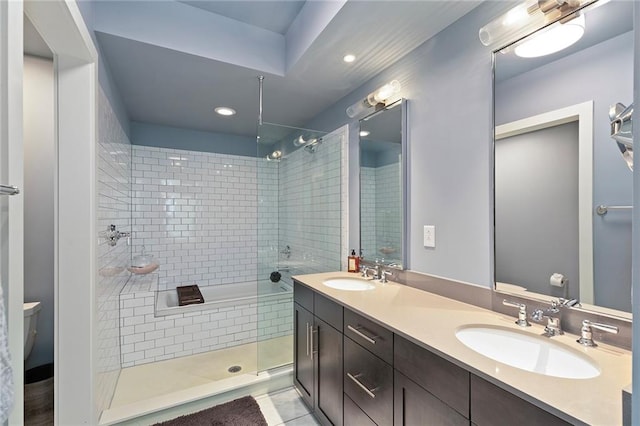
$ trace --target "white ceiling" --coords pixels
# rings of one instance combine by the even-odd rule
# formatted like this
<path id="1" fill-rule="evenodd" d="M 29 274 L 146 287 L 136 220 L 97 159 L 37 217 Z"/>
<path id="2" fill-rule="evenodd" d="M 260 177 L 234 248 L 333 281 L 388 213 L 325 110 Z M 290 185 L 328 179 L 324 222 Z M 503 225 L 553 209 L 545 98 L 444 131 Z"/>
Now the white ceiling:
<path id="1" fill-rule="evenodd" d="M 369 1 L 345 0 L 300 2 L 284 1 L 100 2 L 94 13 L 97 38 L 131 120 L 208 131 L 255 136 L 258 110 L 258 75 L 264 75 L 264 121 L 300 127 L 318 114 L 477 6 L 480 1 Z M 222 118 L 213 113 L 213 108 L 220 105 L 231 106 L 239 112 L 235 117 Z M 356 63 L 346 64 L 342 59 L 347 52 L 358 56 Z M 282 22 L 275 23 L 273 16 L 283 16 Z"/>

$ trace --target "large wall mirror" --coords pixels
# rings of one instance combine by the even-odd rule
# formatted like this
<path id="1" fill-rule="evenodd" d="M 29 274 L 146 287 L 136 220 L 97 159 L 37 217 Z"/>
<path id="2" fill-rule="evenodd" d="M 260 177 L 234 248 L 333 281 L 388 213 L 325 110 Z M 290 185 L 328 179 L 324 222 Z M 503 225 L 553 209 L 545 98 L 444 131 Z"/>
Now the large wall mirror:
<path id="1" fill-rule="evenodd" d="M 522 47 L 538 35 L 534 33 L 523 40 L 494 53 L 495 125 L 495 290 L 540 300 L 560 297 L 579 300 L 581 308 L 630 318 L 631 304 L 631 231 L 632 173 L 611 136 L 609 113 L 611 106 L 620 103 L 627 105 L 633 102 L 633 2 L 613 0 L 607 3 L 599 2 L 564 23 L 584 27 L 584 35 L 570 47 L 548 55 Z"/>
<path id="2" fill-rule="evenodd" d="M 406 144 L 404 119 L 405 115 L 406 101 L 400 100 L 360 120 L 360 245 L 362 256 L 369 261 L 377 261 L 401 269 L 406 268 L 405 229 L 405 154 Z"/>

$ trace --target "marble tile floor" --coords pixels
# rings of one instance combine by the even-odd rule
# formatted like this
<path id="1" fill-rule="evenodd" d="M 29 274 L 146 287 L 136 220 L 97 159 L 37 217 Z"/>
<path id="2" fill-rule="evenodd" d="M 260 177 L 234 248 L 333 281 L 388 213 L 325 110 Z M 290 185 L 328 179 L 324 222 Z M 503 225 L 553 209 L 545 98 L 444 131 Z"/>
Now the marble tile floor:
<path id="1" fill-rule="evenodd" d="M 290 388 L 254 397 L 260 408 L 269 426 L 279 426 L 283 425 L 290 426 L 315 426 L 320 424 L 309 411 L 307 407 L 298 393 L 294 388 Z"/>
<path id="2" fill-rule="evenodd" d="M 261 369 L 271 368 L 292 363 L 293 359 L 293 337 L 289 335 L 262 342 L 256 347 L 256 342 L 216 351 L 151 363 L 123 369 L 120 374 L 110 408 L 119 407 L 130 404 L 224 379 L 231 378 L 237 375 L 256 371 L 258 362 Z M 228 373 L 228 368 L 235 365 L 243 366 L 240 373 Z"/>

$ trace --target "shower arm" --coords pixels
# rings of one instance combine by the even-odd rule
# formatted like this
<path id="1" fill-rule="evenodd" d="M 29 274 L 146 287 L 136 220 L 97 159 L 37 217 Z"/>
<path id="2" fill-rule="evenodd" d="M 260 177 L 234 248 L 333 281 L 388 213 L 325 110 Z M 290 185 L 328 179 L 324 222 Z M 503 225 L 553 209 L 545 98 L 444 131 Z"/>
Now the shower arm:
<path id="1" fill-rule="evenodd" d="M 258 124 L 259 126 L 263 124 L 263 116 L 262 118 L 263 112 L 263 88 L 264 76 L 260 75 L 259 77 L 258 75 L 259 85 L 259 105 Z"/>

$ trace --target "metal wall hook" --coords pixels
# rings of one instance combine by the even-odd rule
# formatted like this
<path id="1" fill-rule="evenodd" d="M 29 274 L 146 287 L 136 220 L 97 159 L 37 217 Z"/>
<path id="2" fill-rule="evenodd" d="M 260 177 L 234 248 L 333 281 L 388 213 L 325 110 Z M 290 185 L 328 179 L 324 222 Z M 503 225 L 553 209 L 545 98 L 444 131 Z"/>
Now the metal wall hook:
<path id="1" fill-rule="evenodd" d="M 17 186 L 7 185 L 0 185 L 0 195 L 16 195 L 20 193 L 20 191 Z"/>

